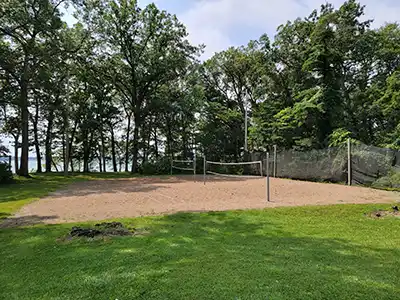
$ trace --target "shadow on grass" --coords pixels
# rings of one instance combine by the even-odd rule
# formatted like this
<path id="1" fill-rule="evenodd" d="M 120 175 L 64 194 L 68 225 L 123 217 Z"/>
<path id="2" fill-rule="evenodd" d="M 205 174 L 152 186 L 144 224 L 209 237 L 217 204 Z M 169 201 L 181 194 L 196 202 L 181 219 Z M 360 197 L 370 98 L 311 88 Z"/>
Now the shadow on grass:
<path id="1" fill-rule="evenodd" d="M 30 293 L 38 299 L 62 295 L 67 299 L 224 299 L 397 299 L 399 291 L 398 287 L 400 252 L 398 248 L 372 247 L 353 242 L 350 238 L 342 239 L 312 236 L 301 230 L 303 224 L 297 223 L 300 231 L 288 230 L 288 225 L 259 212 L 217 212 L 205 214 L 190 214 L 184 213 L 149 219 L 149 223 L 144 222 L 141 226 L 148 226 L 151 234 L 146 236 L 130 238 L 118 238 L 108 241 L 77 241 L 61 244 L 56 242 L 56 238 L 66 233 L 70 226 L 51 226 L 21 229 L 6 229 L 0 236 L 0 247 L 5 264 L 0 276 L 1 282 L 6 282 L 6 287 L 2 293 L 22 298 Z M 29 282 L 29 286 L 14 286 L 16 278 L 20 281 Z M 289 219 L 289 227 L 295 229 L 297 220 Z M 351 229 L 351 222 L 345 225 L 347 230 Z M 47 252 L 45 256 L 37 257 L 43 251 Z M 42 277 L 36 276 L 40 269 Z M 43 289 L 44 282 L 49 288 Z M 356 227 L 353 234 L 357 234 Z"/>

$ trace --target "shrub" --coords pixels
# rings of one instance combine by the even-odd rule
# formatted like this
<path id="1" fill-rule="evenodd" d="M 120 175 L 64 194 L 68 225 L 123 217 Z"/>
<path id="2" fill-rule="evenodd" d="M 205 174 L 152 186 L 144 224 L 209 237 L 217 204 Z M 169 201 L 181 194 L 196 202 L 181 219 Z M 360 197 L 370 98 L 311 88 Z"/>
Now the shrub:
<path id="1" fill-rule="evenodd" d="M 389 188 L 393 189 L 400 190 L 400 172 L 392 172 L 387 176 L 385 176 L 378 179 L 372 184 L 373 187 L 380 188 Z"/>
<path id="2" fill-rule="evenodd" d="M 154 161 L 148 161 L 142 164 L 141 169 L 141 173 L 145 175 L 158 175 L 169 174 L 170 172 L 171 164 L 169 158 L 161 158 L 161 159 Z"/>
<path id="3" fill-rule="evenodd" d="M 13 181 L 13 177 L 10 165 L 4 163 L 0 163 L 0 184 L 8 183 Z"/>

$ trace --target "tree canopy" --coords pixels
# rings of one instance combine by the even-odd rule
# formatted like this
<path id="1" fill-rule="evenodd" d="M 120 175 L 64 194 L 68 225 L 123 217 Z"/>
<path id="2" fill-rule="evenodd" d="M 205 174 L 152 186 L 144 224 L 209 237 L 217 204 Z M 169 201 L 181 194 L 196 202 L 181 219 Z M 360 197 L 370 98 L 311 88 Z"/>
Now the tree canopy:
<path id="1" fill-rule="evenodd" d="M 371 20 L 365 20 L 363 6 L 355 0 L 350 0 L 337 8 L 326 2 L 307 17 L 289 21 L 278 27 L 275 37 L 264 35 L 246 45 L 226 49 L 203 62 L 199 60 L 204 45 L 191 45 L 185 26 L 176 17 L 152 4 L 140 8 L 136 0 L 5 0 L 0 9 L 0 132 L 12 138 L 15 149 L 14 156 L 16 168 L 21 175 L 28 176 L 28 157 L 31 150 L 37 154 L 37 172 L 58 170 L 61 164 L 73 171 L 90 171 L 95 163 L 100 171 L 139 171 L 147 164 L 170 158 L 192 159 L 194 152 L 214 160 L 239 161 L 247 159 L 244 144 L 244 118 L 246 111 L 249 117 L 248 151 L 266 150 L 274 144 L 281 148 L 302 150 L 319 149 L 335 145 L 349 137 L 368 144 L 400 149 L 400 24 L 392 23 L 373 29 Z M 61 5 L 75 5 L 77 22 L 72 28 L 63 22 L 60 10 Z"/>

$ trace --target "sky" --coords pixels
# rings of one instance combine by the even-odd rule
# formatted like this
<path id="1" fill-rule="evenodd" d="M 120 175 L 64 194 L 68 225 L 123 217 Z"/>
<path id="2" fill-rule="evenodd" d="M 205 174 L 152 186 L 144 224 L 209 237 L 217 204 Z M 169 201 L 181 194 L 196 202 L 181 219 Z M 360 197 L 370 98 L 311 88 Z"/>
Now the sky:
<path id="1" fill-rule="evenodd" d="M 206 48 L 202 58 L 203 60 L 211 57 L 214 53 L 224 50 L 231 46 L 238 46 L 247 44 L 251 40 L 257 39 L 266 32 L 272 40 L 278 26 L 298 17 L 306 17 L 315 9 L 327 1 L 319 0 L 138 0 L 140 6 L 144 7 L 150 3 L 155 3 L 158 7 L 176 15 L 180 21 L 186 25 L 189 35 L 189 40 L 194 44 L 205 44 Z M 373 27 L 378 27 L 388 22 L 400 22 L 400 0 L 361 0 L 361 4 L 365 5 L 366 18 L 374 20 Z M 330 0 L 336 9 L 345 2 L 342 0 Z M 67 22 L 71 24 L 75 21 L 67 11 L 64 17 Z"/>
<path id="2" fill-rule="evenodd" d="M 293 20 L 299 17 L 305 17 L 326 1 L 320 0 L 200 0 L 139 0 L 139 5 L 146 5 L 153 2 L 160 8 L 177 15 L 178 19 L 185 24 L 188 30 L 190 41 L 195 44 L 206 44 L 206 49 L 202 59 L 210 58 L 214 53 L 232 46 L 237 46 L 247 44 L 249 40 L 258 38 L 266 32 L 270 38 L 274 37 L 277 27 L 289 20 Z M 387 22 L 393 22 L 400 21 L 400 0 L 364 0 L 360 3 L 366 6 L 366 18 L 375 20 L 374 27 L 378 27 Z M 337 8 L 343 4 L 344 0 L 329 0 Z"/>
<path id="3" fill-rule="evenodd" d="M 189 35 L 189 40 L 194 44 L 205 44 L 206 46 L 202 59 L 207 59 L 215 53 L 223 50 L 231 46 L 238 46 L 247 44 L 249 40 L 257 39 L 266 32 L 272 40 L 276 32 L 277 27 L 289 20 L 293 20 L 299 17 L 306 17 L 315 9 L 325 2 L 321 0 L 197 0 L 139 0 L 139 5 L 143 7 L 153 2 L 160 8 L 177 15 L 178 19 L 186 25 Z M 360 2 L 366 6 L 366 18 L 374 20 L 373 27 L 378 27 L 388 22 L 395 22 L 400 21 L 400 0 L 364 0 Z M 71 25 L 75 22 L 71 8 L 63 14 L 65 21 Z M 344 1 L 342 0 L 329 0 L 337 9 Z"/>

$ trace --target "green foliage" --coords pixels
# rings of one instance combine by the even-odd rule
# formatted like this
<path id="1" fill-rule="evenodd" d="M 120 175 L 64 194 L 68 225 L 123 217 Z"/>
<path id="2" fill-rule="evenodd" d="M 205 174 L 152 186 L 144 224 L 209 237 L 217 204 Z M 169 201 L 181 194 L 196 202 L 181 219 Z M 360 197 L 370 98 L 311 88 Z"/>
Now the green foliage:
<path id="1" fill-rule="evenodd" d="M 0 184 L 6 184 L 12 182 L 13 178 L 13 175 L 11 170 L 11 166 L 7 163 L 0 163 Z"/>
<path id="2" fill-rule="evenodd" d="M 351 137 L 351 132 L 343 128 L 339 128 L 335 130 L 334 130 L 330 136 L 329 137 L 329 147 L 335 147 L 345 145 L 350 137 Z"/>
<path id="3" fill-rule="evenodd" d="M 152 161 L 148 161 L 142 164 L 141 169 L 141 173 L 144 175 L 163 175 L 170 174 L 171 170 L 171 161 L 169 158 L 165 157 L 158 160 Z"/>
<path id="4" fill-rule="evenodd" d="M 69 139 L 70 170 L 79 166 L 87 173 L 92 165 L 102 165 L 102 171 L 108 171 L 111 160 L 113 171 L 118 171 L 118 163 L 127 171 L 141 171 L 148 174 L 165 172 L 159 164 L 159 157 L 191 157 L 195 151 L 211 160 L 224 161 L 242 161 L 248 158 L 244 148 L 244 123 L 246 110 L 248 117 L 248 151 L 265 151 L 275 144 L 278 148 L 305 151 L 340 146 L 350 137 L 355 141 L 400 150 L 400 24 L 388 24 L 371 30 L 372 21 L 365 18 L 363 5 L 354 0 L 345 1 L 339 8 L 326 2 L 307 16 L 288 21 L 278 27 L 274 42 L 266 34 L 241 46 L 227 48 L 201 63 L 198 59 L 204 46 L 191 45 L 185 25 L 175 16 L 151 4 L 142 7 L 137 0 L 104 0 L 66 1 L 75 6 L 77 22 L 72 28 L 62 22 L 60 8 L 63 1 L 45 0 L 6 0 L 2 6 L 0 16 L 0 99 L 2 132 L 13 137 L 14 146 L 22 149 L 21 174 L 27 175 L 27 158 L 33 149 L 37 154 L 39 172 L 44 151 L 47 172 L 54 170 L 54 162 L 63 162 Z M 357 154 L 361 161 L 367 156 Z"/>
<path id="5" fill-rule="evenodd" d="M 378 179 L 374 182 L 373 182 L 372 186 L 376 188 L 389 189 L 400 191 L 400 172 L 396 171 L 391 171 L 388 176 L 385 176 Z"/>

